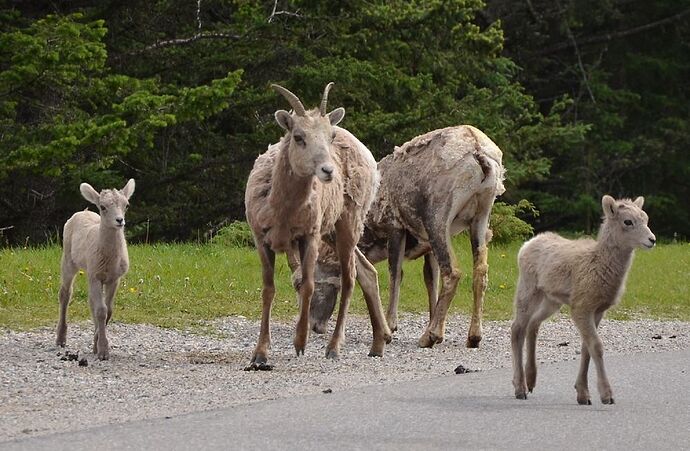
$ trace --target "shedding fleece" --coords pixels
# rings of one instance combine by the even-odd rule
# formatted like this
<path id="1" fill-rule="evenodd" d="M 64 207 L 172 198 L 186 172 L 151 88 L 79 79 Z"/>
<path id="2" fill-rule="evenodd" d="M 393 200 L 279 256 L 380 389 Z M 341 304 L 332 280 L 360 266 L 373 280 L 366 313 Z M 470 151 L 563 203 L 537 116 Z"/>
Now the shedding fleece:
<path id="1" fill-rule="evenodd" d="M 306 232 L 313 233 L 318 230 L 329 245 L 334 246 L 332 235 L 335 229 L 335 224 L 342 215 L 346 202 L 354 204 L 357 223 L 356 235 L 361 235 L 364 220 L 370 208 L 379 186 L 379 174 L 376 168 L 376 163 L 370 152 L 357 138 L 344 128 L 334 126 L 335 138 L 329 151 L 336 166 L 343 169 L 334 174 L 331 181 L 325 184 L 314 178 L 311 182 L 310 191 L 297 202 L 288 202 L 275 195 L 270 202 L 274 176 L 277 171 L 289 170 L 279 160 L 279 156 L 286 153 L 290 140 L 289 136 L 283 137 L 278 143 L 270 145 L 266 152 L 257 157 L 246 186 L 245 195 L 246 214 L 248 222 L 266 230 L 264 241 L 272 245 L 276 245 L 275 251 L 287 252 L 295 238 Z"/>
<path id="2" fill-rule="evenodd" d="M 266 152 L 258 157 L 248 178 L 245 195 L 246 216 L 253 233 L 262 265 L 263 279 L 261 328 L 257 345 L 251 359 L 250 369 L 267 369 L 268 350 L 270 346 L 270 311 L 275 292 L 274 279 L 275 253 L 284 252 L 288 254 L 288 262 L 293 270 L 300 268 L 301 277 L 297 289 L 300 301 L 300 315 L 297 324 L 294 345 L 298 355 L 303 354 L 308 336 L 308 312 L 314 288 L 314 274 L 319 245 L 323 243 L 333 249 L 341 269 L 341 301 L 337 324 L 326 352 L 328 358 L 337 358 L 344 336 L 345 318 L 354 283 L 355 268 L 365 267 L 369 262 L 362 263 L 354 249 L 362 232 L 364 220 L 375 196 L 379 183 L 375 160 L 367 148 L 347 130 L 336 126 L 345 114 L 342 107 L 326 114 L 326 104 L 331 82 L 325 88 L 320 108 L 307 111 L 295 94 L 277 85 L 272 86 L 289 101 L 293 109 L 292 114 L 282 109 L 275 113 L 276 121 L 287 133 L 278 143 L 269 146 Z M 390 331 L 386 325 L 379 298 L 368 301 L 374 336 L 370 355 L 382 355 L 385 342 L 390 340 Z M 376 271 L 370 264 L 363 271 Z"/>
<path id="3" fill-rule="evenodd" d="M 365 228 L 358 246 L 369 261 L 374 263 L 387 259 L 391 277 L 387 323 L 392 330 L 397 330 L 397 314 L 403 259 L 425 258 L 424 277 L 429 301 L 430 323 L 419 341 L 421 347 L 430 347 L 443 340 L 445 324 L 449 304 L 454 296 L 460 275 L 451 244 L 451 236 L 465 230 L 470 232 L 473 257 L 473 284 L 474 310 L 468 334 L 467 346 L 476 347 L 481 339 L 482 333 L 481 321 L 484 295 L 488 278 L 487 244 L 492 235 L 488 227 L 490 214 L 495 198 L 505 191 L 503 183 L 505 172 L 502 163 L 502 152 L 483 132 L 469 125 L 462 125 L 432 131 L 417 137 L 399 147 L 379 162 L 378 167 L 381 174 L 381 185 L 365 223 Z M 320 332 L 324 331 L 335 304 L 333 281 L 339 269 L 331 253 L 326 248 L 320 251 L 317 285 L 311 317 L 312 328 Z M 359 279 L 364 293 L 372 296 L 378 287 Z"/>

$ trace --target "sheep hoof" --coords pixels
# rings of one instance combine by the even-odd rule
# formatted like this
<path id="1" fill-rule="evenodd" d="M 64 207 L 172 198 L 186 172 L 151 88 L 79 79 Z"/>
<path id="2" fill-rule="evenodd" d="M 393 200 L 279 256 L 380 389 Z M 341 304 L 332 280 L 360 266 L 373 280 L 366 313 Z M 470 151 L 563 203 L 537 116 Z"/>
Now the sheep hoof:
<path id="1" fill-rule="evenodd" d="M 302 355 L 302 357 L 305 353 L 305 351 L 304 347 L 296 347 L 296 355 L 298 356 Z"/>
<path id="2" fill-rule="evenodd" d="M 589 399 L 582 399 L 578 398 L 578 404 L 583 405 L 592 405 L 591 400 Z"/>
<path id="3" fill-rule="evenodd" d="M 516 399 L 526 400 L 527 398 L 527 394 L 525 393 L 516 393 Z"/>
<path id="4" fill-rule="evenodd" d="M 602 398 L 602 403 L 605 404 L 615 404 L 614 400 L 611 396 L 611 398 Z"/>
<path id="5" fill-rule="evenodd" d="M 251 362 L 250 365 L 244 368 L 244 371 L 269 371 L 273 370 L 274 366 L 263 361 L 264 362 Z"/>
<path id="6" fill-rule="evenodd" d="M 107 352 L 97 353 L 97 358 L 100 360 L 109 360 L 109 353 Z"/>
<path id="7" fill-rule="evenodd" d="M 431 348 L 438 342 L 436 338 L 432 334 L 427 331 L 419 338 L 418 342 L 418 346 L 421 348 Z"/>
<path id="8" fill-rule="evenodd" d="M 326 356 L 327 359 L 331 359 L 336 360 L 339 358 L 339 354 L 337 350 L 338 349 L 327 349 Z"/>
<path id="9" fill-rule="evenodd" d="M 479 344 L 483 337 L 479 336 L 469 336 L 466 343 L 466 347 L 469 348 L 478 348 Z"/>

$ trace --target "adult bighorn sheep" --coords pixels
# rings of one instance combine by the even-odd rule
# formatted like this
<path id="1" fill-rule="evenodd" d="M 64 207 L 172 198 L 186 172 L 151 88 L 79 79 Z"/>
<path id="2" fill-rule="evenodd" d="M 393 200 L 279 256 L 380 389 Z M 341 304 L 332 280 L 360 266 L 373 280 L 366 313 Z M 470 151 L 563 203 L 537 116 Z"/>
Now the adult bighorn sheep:
<path id="1" fill-rule="evenodd" d="M 623 293 L 628 272 L 631 266 L 635 248 L 653 248 L 657 239 L 648 227 L 648 216 L 642 209 L 644 198 L 616 200 L 606 194 L 602 199 L 604 218 L 596 241 L 591 239 L 570 240 L 549 232 L 540 234 L 523 244 L 518 254 L 519 277 L 514 302 L 514 318 L 511 328 L 511 334 L 515 396 L 519 399 L 526 399 L 535 386 L 537 373 L 535 352 L 537 335 L 542 322 L 566 304 L 570 305 L 572 318 L 582 337 L 581 362 L 575 386 L 578 404 L 591 404 L 587 378 L 590 356 L 594 361 L 597 372 L 598 390 L 603 404 L 614 404 L 612 392 L 604 367 L 602 342 L 597 333 L 598 326 L 606 310 L 618 303 Z M 523 348 L 526 339 L 527 367 L 523 369 Z"/>
<path id="2" fill-rule="evenodd" d="M 387 316 L 388 325 L 393 330 L 397 330 L 397 314 L 403 258 L 414 259 L 424 255 L 424 279 L 428 291 L 430 323 L 418 343 L 420 347 L 430 347 L 443 340 L 447 313 L 460 277 L 451 243 L 451 236 L 469 228 L 474 265 L 473 279 L 474 309 L 468 334 L 467 347 L 477 347 L 482 337 L 482 310 L 487 281 L 487 243 L 492 235 L 488 227 L 490 214 L 495 198 L 504 192 L 503 179 L 502 152 L 485 134 L 471 126 L 463 125 L 436 130 L 415 138 L 404 144 L 379 162 L 378 167 L 381 174 L 381 185 L 365 223 L 365 229 L 358 246 L 372 264 L 387 259 L 390 273 L 390 298 Z M 323 331 L 334 307 L 338 268 L 333 259 L 324 251 L 319 260 L 317 291 L 313 298 L 311 321 L 314 330 Z M 378 288 L 359 281 L 363 291 L 371 293 Z M 439 295 L 439 277 L 442 283 Z"/>
<path id="3" fill-rule="evenodd" d="M 369 150 L 347 130 L 336 126 L 344 117 L 345 110 L 341 107 L 326 113 L 328 93 L 334 83 L 329 83 L 324 90 L 320 108 L 307 111 L 297 96 L 279 85 L 271 86 L 292 105 L 293 113 L 278 109 L 275 114 L 276 122 L 287 132 L 282 139 L 257 158 L 248 179 L 245 195 L 246 216 L 253 233 L 263 271 L 262 312 L 259 338 L 251 360 L 251 367 L 260 369 L 267 367 L 268 349 L 270 345 L 270 311 L 275 292 L 274 283 L 275 252 L 285 252 L 295 260 L 298 253 L 301 266 L 301 283 L 298 289 L 300 309 L 293 346 L 299 356 L 304 353 L 309 331 L 308 317 L 314 286 L 314 269 L 321 240 L 335 249 L 341 272 L 341 300 L 336 326 L 326 351 L 327 358 L 337 358 L 344 335 L 345 319 L 355 280 L 355 264 L 360 271 L 376 274 L 374 267 L 364 259 L 355 257 L 355 249 L 363 228 L 363 221 L 374 198 L 379 182 L 375 161 Z M 373 329 L 373 341 L 369 355 L 381 356 L 391 334 L 385 320 L 380 302 L 375 298 L 366 298 Z"/>

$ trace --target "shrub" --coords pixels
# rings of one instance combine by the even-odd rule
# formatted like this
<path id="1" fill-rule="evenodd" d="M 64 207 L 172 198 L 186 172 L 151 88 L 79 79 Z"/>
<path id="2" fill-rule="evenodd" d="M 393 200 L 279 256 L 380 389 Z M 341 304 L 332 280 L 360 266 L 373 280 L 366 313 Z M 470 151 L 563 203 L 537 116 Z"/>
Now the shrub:
<path id="1" fill-rule="evenodd" d="M 513 241 L 522 241 L 532 236 L 534 231 L 532 226 L 519 217 L 517 215 L 536 217 L 540 214 L 534 205 L 526 199 L 522 199 L 516 205 L 511 205 L 501 202 L 497 202 L 494 204 L 490 220 L 490 226 L 493 232 L 493 241 L 500 243 L 507 243 Z"/>
<path id="2" fill-rule="evenodd" d="M 216 235 L 210 240 L 213 243 L 231 247 L 254 247 L 254 240 L 252 232 L 247 222 L 241 221 L 235 221 L 220 229 Z"/>

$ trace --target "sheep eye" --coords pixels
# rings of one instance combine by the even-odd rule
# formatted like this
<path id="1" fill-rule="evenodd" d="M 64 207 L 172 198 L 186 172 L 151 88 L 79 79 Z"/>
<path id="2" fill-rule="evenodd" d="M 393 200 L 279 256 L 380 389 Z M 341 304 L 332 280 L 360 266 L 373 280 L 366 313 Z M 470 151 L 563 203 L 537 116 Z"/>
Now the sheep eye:
<path id="1" fill-rule="evenodd" d="M 102 212 L 106 212 L 107 210 L 108 209 L 104 206 L 99 206 L 99 207 Z"/>
<path id="2" fill-rule="evenodd" d="M 301 144 L 305 141 L 301 135 L 294 135 L 294 139 L 296 143 Z"/>
<path id="3" fill-rule="evenodd" d="M 624 224 L 627 226 L 632 226 L 633 224 L 633 222 L 631 220 L 627 219 L 624 222 Z"/>

